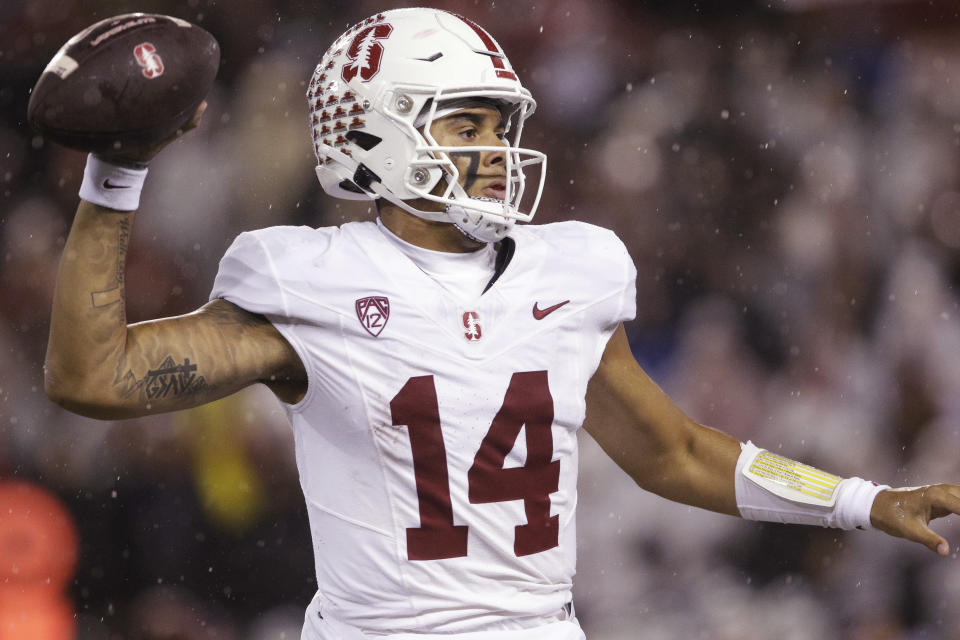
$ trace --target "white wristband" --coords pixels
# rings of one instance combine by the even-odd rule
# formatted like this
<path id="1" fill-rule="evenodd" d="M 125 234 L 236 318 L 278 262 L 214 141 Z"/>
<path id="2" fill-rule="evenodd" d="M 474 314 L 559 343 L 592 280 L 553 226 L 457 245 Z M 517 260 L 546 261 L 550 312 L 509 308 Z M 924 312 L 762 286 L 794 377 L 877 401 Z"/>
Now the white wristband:
<path id="1" fill-rule="evenodd" d="M 737 463 L 735 483 L 737 504 L 743 519 L 814 525 L 846 529 L 871 529 L 870 514 L 876 494 L 891 487 L 853 477 L 844 479 L 758 448 L 751 443 L 741 444 L 742 451 Z"/>
<path id="2" fill-rule="evenodd" d="M 856 477 L 851 477 L 843 481 L 838 488 L 838 497 L 835 512 L 835 523 L 827 525 L 844 529 L 858 528 L 867 530 L 873 528 L 870 518 L 873 502 L 879 492 L 892 488 L 888 485 L 882 485 Z"/>
<path id="3" fill-rule="evenodd" d="M 147 168 L 138 169 L 115 165 L 98 158 L 91 153 L 88 157 L 81 186 L 79 192 L 79 197 L 94 204 L 120 211 L 135 211 L 139 206 L 140 195 L 147 173 Z"/>

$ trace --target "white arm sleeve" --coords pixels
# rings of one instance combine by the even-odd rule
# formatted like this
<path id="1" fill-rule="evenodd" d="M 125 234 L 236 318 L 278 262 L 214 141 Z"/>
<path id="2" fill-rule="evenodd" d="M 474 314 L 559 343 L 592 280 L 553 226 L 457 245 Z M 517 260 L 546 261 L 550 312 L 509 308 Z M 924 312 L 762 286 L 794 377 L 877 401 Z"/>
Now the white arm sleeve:
<path id="1" fill-rule="evenodd" d="M 814 525 L 844 529 L 871 529 L 870 514 L 874 499 L 879 492 L 891 488 L 855 477 L 844 479 L 756 447 L 750 442 L 742 444 L 735 474 L 735 484 L 738 509 L 744 519 L 788 523 Z"/>

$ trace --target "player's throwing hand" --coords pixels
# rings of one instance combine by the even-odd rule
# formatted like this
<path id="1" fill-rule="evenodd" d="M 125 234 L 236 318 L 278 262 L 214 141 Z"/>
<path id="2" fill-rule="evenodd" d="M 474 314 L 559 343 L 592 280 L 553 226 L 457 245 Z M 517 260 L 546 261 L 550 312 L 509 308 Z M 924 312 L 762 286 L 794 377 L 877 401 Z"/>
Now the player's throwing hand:
<path id="1" fill-rule="evenodd" d="M 204 100 L 199 106 L 189 121 L 164 139 L 138 148 L 130 148 L 115 152 L 104 152 L 96 154 L 101 158 L 109 162 L 120 164 L 147 164 L 166 146 L 199 125 L 208 103 Z"/>

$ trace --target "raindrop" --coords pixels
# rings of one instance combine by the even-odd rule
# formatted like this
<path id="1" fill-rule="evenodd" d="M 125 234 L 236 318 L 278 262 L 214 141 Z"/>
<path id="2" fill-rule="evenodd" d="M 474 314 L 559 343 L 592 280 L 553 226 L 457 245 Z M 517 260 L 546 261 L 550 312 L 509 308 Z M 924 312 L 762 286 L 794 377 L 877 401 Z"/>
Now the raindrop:
<path id="1" fill-rule="evenodd" d="M 90 87 L 83 93 L 82 100 L 83 104 L 87 106 L 95 106 L 101 103 L 103 98 L 100 90 L 96 87 Z"/>

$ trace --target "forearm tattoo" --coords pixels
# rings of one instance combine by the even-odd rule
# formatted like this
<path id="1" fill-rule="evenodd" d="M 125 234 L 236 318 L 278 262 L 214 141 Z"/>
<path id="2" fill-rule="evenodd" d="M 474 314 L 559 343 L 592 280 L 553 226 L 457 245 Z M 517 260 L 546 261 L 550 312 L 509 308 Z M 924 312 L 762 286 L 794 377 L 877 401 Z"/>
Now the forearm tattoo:
<path id="1" fill-rule="evenodd" d="M 91 292 L 92 307 L 104 307 L 120 302 L 123 296 L 125 281 L 125 260 L 130 238 L 131 223 L 128 218 L 124 218 L 119 221 L 118 232 L 118 241 L 115 271 L 116 285 L 106 290 Z"/>
<path id="2" fill-rule="evenodd" d="M 130 239 L 131 223 L 128 217 L 120 220 L 118 228 L 118 247 L 116 269 L 116 277 L 118 285 L 122 290 L 125 283 L 125 261 Z"/>
<path id="3" fill-rule="evenodd" d="M 206 386 L 206 379 L 198 373 L 198 365 L 191 362 L 189 358 L 185 358 L 182 364 L 177 364 L 171 355 L 168 355 L 158 367 L 147 371 L 146 375 L 138 380 L 133 372 L 128 370 L 126 374 L 117 382 L 123 396 L 128 397 L 136 393 L 140 395 L 141 400 L 160 400 L 168 398 L 175 398 L 193 395 L 203 390 Z"/>

